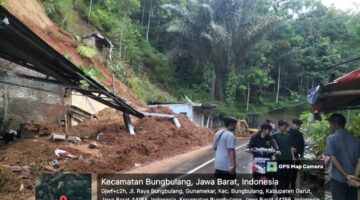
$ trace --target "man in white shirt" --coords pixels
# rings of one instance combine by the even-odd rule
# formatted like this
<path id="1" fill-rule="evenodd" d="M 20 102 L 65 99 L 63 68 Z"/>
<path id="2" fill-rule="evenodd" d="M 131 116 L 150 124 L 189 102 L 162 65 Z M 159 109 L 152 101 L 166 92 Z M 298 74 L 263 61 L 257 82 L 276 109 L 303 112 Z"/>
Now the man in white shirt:
<path id="1" fill-rule="evenodd" d="M 236 145 L 236 138 L 233 132 L 236 130 L 237 119 L 233 117 L 224 118 L 225 129 L 220 130 L 215 134 L 213 143 L 213 147 L 215 151 L 215 177 L 218 178 L 227 180 L 231 179 L 235 179 L 236 175 L 236 153 L 235 149 Z"/>

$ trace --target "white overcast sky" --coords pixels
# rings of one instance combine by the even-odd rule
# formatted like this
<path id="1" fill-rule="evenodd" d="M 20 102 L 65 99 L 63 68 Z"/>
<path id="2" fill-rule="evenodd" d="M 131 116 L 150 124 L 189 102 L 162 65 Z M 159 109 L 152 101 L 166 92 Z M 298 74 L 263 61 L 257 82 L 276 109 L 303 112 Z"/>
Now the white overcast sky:
<path id="1" fill-rule="evenodd" d="M 360 0 L 321 0 L 325 6 L 331 6 L 333 4 L 335 7 L 345 11 L 346 10 L 350 9 L 354 10 L 359 9 L 360 4 Z"/>

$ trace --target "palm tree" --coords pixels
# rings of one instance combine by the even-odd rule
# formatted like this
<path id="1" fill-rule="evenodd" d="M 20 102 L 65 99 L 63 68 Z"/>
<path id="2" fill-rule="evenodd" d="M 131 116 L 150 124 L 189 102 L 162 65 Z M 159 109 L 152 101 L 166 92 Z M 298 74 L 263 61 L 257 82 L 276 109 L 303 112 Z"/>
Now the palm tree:
<path id="1" fill-rule="evenodd" d="M 257 8 L 258 0 L 229 0 L 225 1 L 211 0 L 195 1 L 189 1 L 185 7 L 172 4 L 166 4 L 161 7 L 168 9 L 179 16 L 168 25 L 168 30 L 179 33 L 181 40 L 179 43 L 178 48 L 188 56 L 195 63 L 196 67 L 202 67 L 210 62 L 214 68 L 214 76 L 216 84 L 216 96 L 220 99 L 224 99 L 224 84 L 230 70 L 234 65 L 237 73 L 251 66 L 246 66 L 248 55 L 254 45 L 262 39 L 264 35 L 270 31 L 280 21 L 277 17 L 269 11 L 265 14 L 259 12 Z"/>

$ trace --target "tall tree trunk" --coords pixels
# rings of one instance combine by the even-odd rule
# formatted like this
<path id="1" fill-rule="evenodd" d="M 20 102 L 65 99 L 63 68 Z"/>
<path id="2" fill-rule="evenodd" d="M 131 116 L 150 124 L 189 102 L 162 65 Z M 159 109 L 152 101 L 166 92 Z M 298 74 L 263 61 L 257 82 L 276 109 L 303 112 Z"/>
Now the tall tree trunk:
<path id="1" fill-rule="evenodd" d="M 251 86 L 249 81 L 247 88 L 248 86 L 247 94 L 246 109 L 247 113 L 249 110 L 250 96 L 251 93 L 250 92 L 251 88 L 249 87 Z"/>
<path id="2" fill-rule="evenodd" d="M 90 0 L 89 10 L 88 17 L 88 23 L 90 21 L 90 17 L 92 10 L 92 8 L 93 0 Z"/>
<path id="3" fill-rule="evenodd" d="M 223 82 L 221 76 L 218 75 L 216 78 L 216 95 L 219 100 L 224 100 L 225 98 L 223 86 Z"/>
<path id="4" fill-rule="evenodd" d="M 156 37 L 156 41 L 158 41 L 159 37 L 159 31 L 158 31 L 160 28 L 160 17 L 157 22 L 157 26 Z"/>
<path id="5" fill-rule="evenodd" d="M 121 24 L 121 31 L 120 35 L 119 50 L 119 59 L 121 63 L 122 53 L 122 40 L 123 36 L 124 24 L 124 19 L 123 17 Z"/>
<path id="6" fill-rule="evenodd" d="M 211 95 L 210 93 L 211 97 L 211 101 L 213 101 L 215 96 L 216 86 L 216 74 L 214 71 L 213 74 L 211 84 Z"/>
<path id="7" fill-rule="evenodd" d="M 311 88 L 314 88 L 315 85 L 314 80 L 313 78 L 312 81 Z"/>
<path id="8" fill-rule="evenodd" d="M 281 76 L 281 64 L 279 64 L 278 74 L 277 87 L 276 102 L 277 103 L 279 99 L 280 86 Z"/>
<path id="9" fill-rule="evenodd" d="M 146 3 L 145 5 L 145 0 L 143 2 L 142 16 L 141 21 L 141 25 L 144 26 L 144 19 L 145 7 Z"/>
<path id="10" fill-rule="evenodd" d="M 152 0 L 150 0 L 150 5 L 148 17 L 148 22 L 146 36 L 146 40 L 148 43 L 149 39 L 150 25 L 151 21 L 152 7 Z"/>
<path id="11" fill-rule="evenodd" d="M 309 83 L 309 79 L 307 79 L 306 86 L 306 90 L 307 92 L 310 86 Z"/>

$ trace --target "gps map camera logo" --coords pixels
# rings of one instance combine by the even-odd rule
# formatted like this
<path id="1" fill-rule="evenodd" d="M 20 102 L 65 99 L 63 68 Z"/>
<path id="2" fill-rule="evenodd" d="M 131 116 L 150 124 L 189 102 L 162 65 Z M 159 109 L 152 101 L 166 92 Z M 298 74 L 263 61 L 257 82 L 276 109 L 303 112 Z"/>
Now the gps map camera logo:
<path id="1" fill-rule="evenodd" d="M 268 161 L 266 164 L 266 171 L 269 172 L 277 172 L 278 170 L 278 163 L 274 161 Z"/>
<path id="2" fill-rule="evenodd" d="M 52 199 L 59 200 L 87 200 L 91 199 L 91 174 L 42 174 L 40 177 L 40 184 L 36 188 L 36 200 L 48 200 Z"/>

